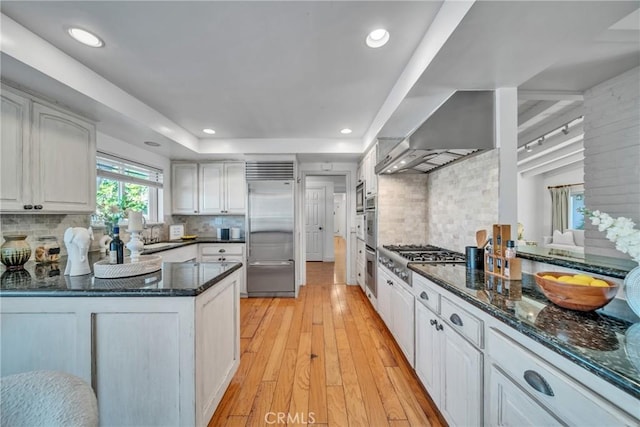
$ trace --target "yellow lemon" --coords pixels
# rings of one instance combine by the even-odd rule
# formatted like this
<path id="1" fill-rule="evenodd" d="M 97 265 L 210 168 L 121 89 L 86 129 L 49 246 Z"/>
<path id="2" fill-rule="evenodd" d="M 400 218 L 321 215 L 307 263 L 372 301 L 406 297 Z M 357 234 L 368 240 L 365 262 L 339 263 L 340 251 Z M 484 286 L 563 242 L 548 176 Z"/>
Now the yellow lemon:
<path id="1" fill-rule="evenodd" d="M 558 281 L 564 282 L 568 282 L 570 280 L 574 277 L 565 275 L 566 276 L 561 276 L 556 279 Z"/>
<path id="2" fill-rule="evenodd" d="M 609 285 L 608 283 L 604 281 L 599 279 L 596 279 L 590 282 L 590 286 L 601 287 L 609 287 Z"/>
<path id="3" fill-rule="evenodd" d="M 585 286 L 589 286 L 589 283 L 586 283 L 580 280 L 573 278 L 572 278 L 565 281 L 563 282 L 569 284 Z"/>
<path id="4" fill-rule="evenodd" d="M 556 280 L 558 279 L 554 276 L 550 275 L 546 275 L 542 276 L 542 278 L 552 280 Z"/>
<path id="5" fill-rule="evenodd" d="M 575 279 L 579 279 L 584 280 L 588 282 L 595 280 L 595 278 L 591 276 L 583 274 L 577 274 L 573 276 Z"/>
<path id="6" fill-rule="evenodd" d="M 590 278 L 583 276 L 574 276 L 572 280 L 577 281 L 579 281 L 587 285 L 588 285 L 594 280 L 595 280 L 594 278 Z"/>

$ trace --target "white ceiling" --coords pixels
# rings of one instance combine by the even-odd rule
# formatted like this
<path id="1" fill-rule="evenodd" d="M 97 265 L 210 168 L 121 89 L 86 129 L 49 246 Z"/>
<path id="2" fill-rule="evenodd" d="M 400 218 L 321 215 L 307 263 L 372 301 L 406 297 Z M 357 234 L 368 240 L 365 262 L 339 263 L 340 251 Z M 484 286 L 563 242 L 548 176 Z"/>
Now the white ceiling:
<path id="1" fill-rule="evenodd" d="M 100 130 L 136 144 L 153 138 L 164 145 L 155 150 L 173 158 L 195 156 L 200 151 L 211 153 L 257 153 L 261 152 L 302 153 L 315 161 L 350 159 L 364 148 L 369 134 L 394 137 L 412 132 L 452 90 L 518 86 L 529 91 L 581 91 L 640 64 L 640 36 L 632 13 L 640 7 L 639 1 L 508 2 L 478 1 L 460 22 L 446 19 L 448 11 L 440 1 L 374 1 L 202 2 L 1 1 L 1 12 L 50 44 L 6 37 L 10 25 L 3 25 L 2 77 L 37 91 L 96 119 Z M 34 45 L 40 53 L 54 46 L 86 67 L 72 76 L 96 74 L 107 80 L 78 86 L 52 71 L 50 64 L 35 65 Z M 448 40 L 444 36 L 433 59 L 414 68 L 414 80 L 405 77 L 423 45 L 432 41 L 424 35 L 445 21 L 454 32 Z M 107 42 L 104 49 L 89 49 L 68 38 L 64 30 L 67 25 L 78 25 L 96 32 Z M 363 42 L 367 32 L 381 26 L 390 30 L 392 40 L 381 49 L 368 49 Z M 212 139 L 200 132 L 206 126 L 218 131 Z M 353 128 L 353 134 L 346 138 L 338 132 L 343 127 Z M 405 101 L 393 104 L 394 95 Z"/>

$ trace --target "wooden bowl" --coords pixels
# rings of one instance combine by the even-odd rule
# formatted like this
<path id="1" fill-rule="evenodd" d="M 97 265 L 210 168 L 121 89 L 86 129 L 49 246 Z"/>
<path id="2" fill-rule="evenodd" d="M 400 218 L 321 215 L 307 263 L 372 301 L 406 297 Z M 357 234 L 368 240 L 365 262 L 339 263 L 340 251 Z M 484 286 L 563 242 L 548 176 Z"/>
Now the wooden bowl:
<path id="1" fill-rule="evenodd" d="M 610 286 L 606 287 L 599 287 L 570 284 L 543 278 L 546 275 L 557 277 L 574 274 L 563 272 L 540 272 L 535 274 L 535 279 L 536 283 L 545 296 L 556 305 L 565 308 L 578 311 L 591 311 L 602 307 L 609 303 L 615 296 L 618 291 L 619 285 L 610 281 L 599 278 L 598 279 L 603 280 Z"/>

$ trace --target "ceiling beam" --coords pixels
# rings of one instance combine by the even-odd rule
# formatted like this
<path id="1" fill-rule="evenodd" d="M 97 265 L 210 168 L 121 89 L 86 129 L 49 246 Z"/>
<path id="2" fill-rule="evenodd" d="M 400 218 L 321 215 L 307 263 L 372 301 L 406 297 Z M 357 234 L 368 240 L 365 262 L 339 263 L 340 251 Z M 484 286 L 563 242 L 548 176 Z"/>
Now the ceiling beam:
<path id="1" fill-rule="evenodd" d="M 584 115 L 584 109 L 581 103 L 580 105 L 561 114 L 554 117 L 538 126 L 530 128 L 518 135 L 518 146 L 520 147 L 552 131 L 577 118 Z"/>
<path id="2" fill-rule="evenodd" d="M 565 157 L 551 159 L 544 163 L 535 165 L 522 170 L 520 173 L 523 178 L 526 178 L 550 172 L 558 169 L 567 167 L 584 161 L 584 149 L 582 148 L 564 156 Z"/>
<path id="3" fill-rule="evenodd" d="M 582 92 L 568 91 L 541 91 L 519 90 L 518 95 L 519 100 L 528 100 L 551 101 L 584 101 L 584 96 Z"/>

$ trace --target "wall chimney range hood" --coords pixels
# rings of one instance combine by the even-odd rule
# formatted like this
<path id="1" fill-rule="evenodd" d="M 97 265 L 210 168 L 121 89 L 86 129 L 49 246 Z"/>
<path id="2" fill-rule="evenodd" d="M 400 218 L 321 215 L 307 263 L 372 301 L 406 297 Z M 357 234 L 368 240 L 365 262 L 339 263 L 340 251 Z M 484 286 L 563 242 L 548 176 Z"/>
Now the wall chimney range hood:
<path id="1" fill-rule="evenodd" d="M 410 136 L 402 138 L 375 167 L 375 174 L 412 173 L 427 173 L 466 157 L 495 147 L 494 126 L 494 91 L 457 91 L 450 97 L 420 126 Z"/>

